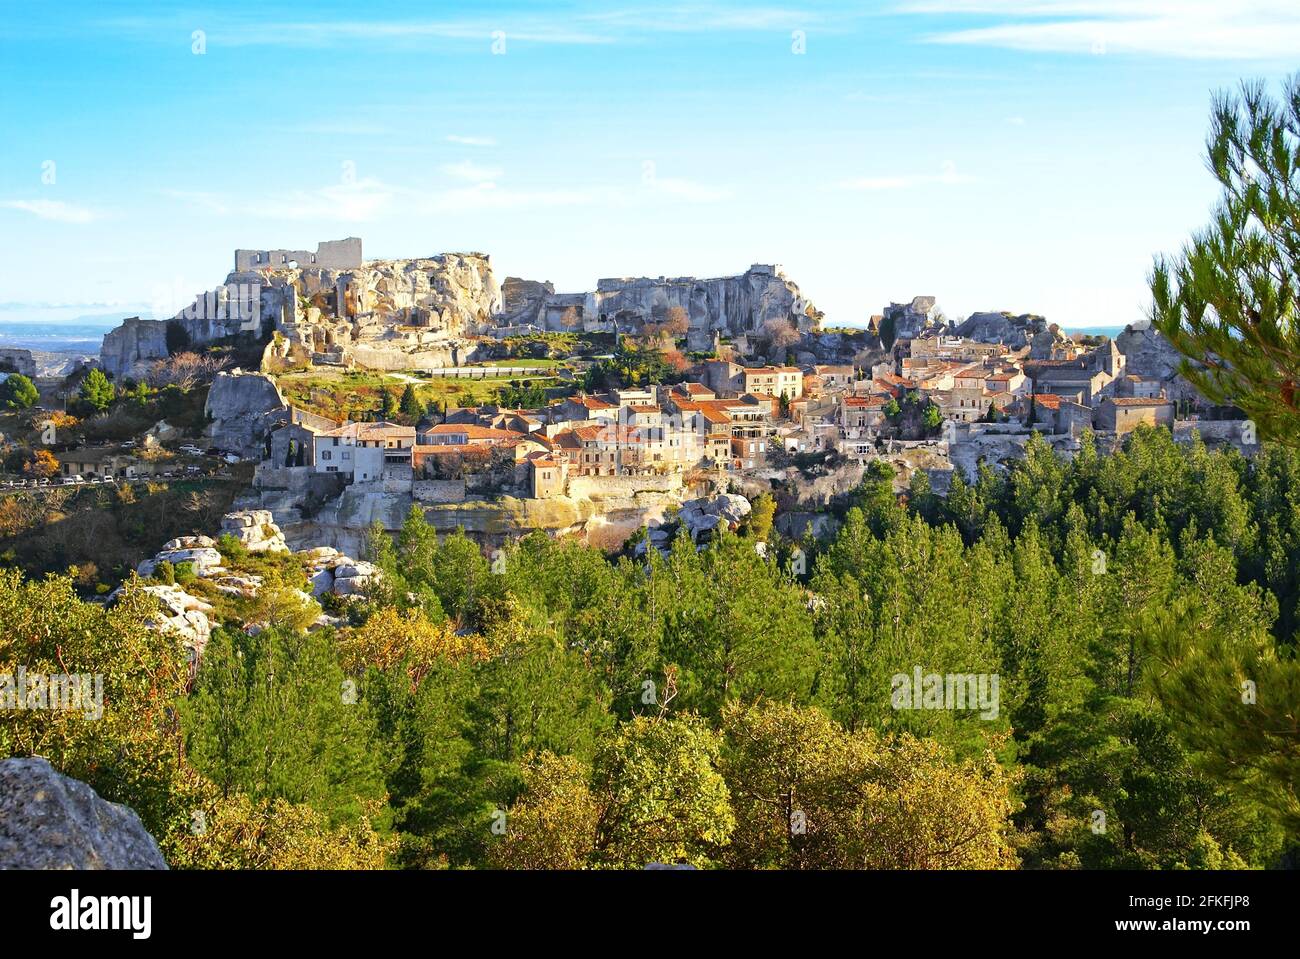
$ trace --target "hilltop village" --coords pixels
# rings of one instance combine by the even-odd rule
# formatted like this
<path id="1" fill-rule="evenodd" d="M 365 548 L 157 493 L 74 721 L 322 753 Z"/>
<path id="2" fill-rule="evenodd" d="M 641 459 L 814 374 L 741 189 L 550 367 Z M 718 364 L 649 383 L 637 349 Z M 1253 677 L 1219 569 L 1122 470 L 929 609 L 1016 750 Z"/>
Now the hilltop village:
<path id="1" fill-rule="evenodd" d="M 232 507 L 268 511 L 292 544 L 358 550 L 373 523 L 394 531 L 417 503 L 439 530 L 463 529 L 487 548 L 537 529 L 617 550 L 640 529 L 670 522 L 688 500 L 773 494 L 786 534 L 825 530 L 825 508 L 857 484 L 872 461 L 887 461 L 901 496 L 919 470 L 942 493 L 956 470 L 972 480 L 981 465 L 1001 469 L 1036 435 L 1069 456 L 1087 432 L 1105 450 L 1143 424 L 1246 448 L 1252 440 L 1244 420 L 1205 404 L 1178 373 L 1179 357 L 1156 331 L 1131 325 L 1116 337 L 1068 335 L 1039 315 L 989 312 L 949 321 L 930 295 L 887 306 L 862 328 L 833 328 L 779 265 L 758 263 L 735 277 L 602 278 L 591 293 L 557 293 L 551 283 L 508 277 L 499 285 L 484 253 L 457 253 L 407 260 L 364 260 L 360 239 L 348 238 L 304 250 L 239 250 L 226 282 L 168 320 L 130 319 L 106 335 L 98 364 L 41 387 L 41 407 L 102 415 L 106 405 L 88 407 L 88 382 L 101 394 L 169 403 L 178 414 L 114 438 L 66 429 L 47 446 L 43 476 L 30 469 L 36 457 L 8 440 L 8 487 L 246 477 Z M 30 357 L 4 355 L 5 375 L 33 373 Z"/>

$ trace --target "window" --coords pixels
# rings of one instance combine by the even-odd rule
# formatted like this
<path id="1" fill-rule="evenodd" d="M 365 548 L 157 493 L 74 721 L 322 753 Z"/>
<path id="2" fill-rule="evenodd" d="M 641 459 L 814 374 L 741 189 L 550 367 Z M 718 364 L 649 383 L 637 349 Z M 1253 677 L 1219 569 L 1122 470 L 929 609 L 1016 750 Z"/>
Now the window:
<path id="1" fill-rule="evenodd" d="M 350 451 L 343 451 L 342 456 L 342 460 L 350 460 Z"/>
<path id="2" fill-rule="evenodd" d="M 337 472 L 338 468 L 335 466 L 328 466 L 326 469 L 327 472 Z"/>
<path id="3" fill-rule="evenodd" d="M 332 457 L 332 453 L 327 450 L 321 452 L 321 456 L 322 460 L 330 460 Z"/>

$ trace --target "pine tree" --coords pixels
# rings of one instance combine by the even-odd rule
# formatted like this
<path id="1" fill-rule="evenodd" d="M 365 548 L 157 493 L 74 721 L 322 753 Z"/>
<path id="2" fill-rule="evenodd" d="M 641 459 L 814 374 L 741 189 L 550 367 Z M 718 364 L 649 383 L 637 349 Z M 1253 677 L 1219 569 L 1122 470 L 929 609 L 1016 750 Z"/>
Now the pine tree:
<path id="1" fill-rule="evenodd" d="M 1183 374 L 1212 401 L 1239 406 L 1255 421 L 1261 436 L 1300 446 L 1300 314 L 1296 310 L 1300 289 L 1300 73 L 1289 79 L 1280 102 L 1269 96 L 1263 83 L 1244 84 L 1240 96 L 1216 96 L 1207 146 L 1209 168 L 1223 191 L 1210 226 L 1195 234 L 1179 256 L 1157 258 L 1151 278 L 1153 322 L 1184 355 Z"/>
<path id="2" fill-rule="evenodd" d="M 402 415 L 413 422 L 421 418 L 423 408 L 417 397 L 413 384 L 408 383 L 403 391 L 399 407 Z"/>
<path id="3" fill-rule="evenodd" d="M 80 399 L 98 411 L 104 411 L 112 402 L 115 395 L 115 389 L 106 376 L 99 368 L 92 368 L 82 382 L 79 392 Z"/>

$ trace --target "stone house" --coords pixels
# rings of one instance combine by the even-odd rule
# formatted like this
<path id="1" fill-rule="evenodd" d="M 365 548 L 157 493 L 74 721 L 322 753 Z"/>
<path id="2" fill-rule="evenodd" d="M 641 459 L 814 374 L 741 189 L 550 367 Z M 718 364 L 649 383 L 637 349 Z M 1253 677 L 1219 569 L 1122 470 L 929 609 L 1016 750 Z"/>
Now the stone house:
<path id="1" fill-rule="evenodd" d="M 877 394 L 866 396 L 846 395 L 841 398 L 839 413 L 840 424 L 844 436 L 854 438 L 873 436 L 884 426 L 886 419 L 884 410 L 891 397 Z"/>
<path id="2" fill-rule="evenodd" d="M 1162 398 L 1122 397 L 1108 397 L 1098 406 L 1096 420 L 1098 429 L 1122 435 L 1130 432 L 1140 425 L 1173 427 L 1175 416 L 1174 403 Z"/>
<path id="3" fill-rule="evenodd" d="M 153 460 L 144 460 L 114 448 L 82 448 L 53 454 L 60 465 L 60 474 L 64 476 L 80 475 L 84 477 L 124 478 L 129 479 L 156 475 L 168 468 L 169 464 Z"/>
<path id="4" fill-rule="evenodd" d="M 548 452 L 535 452 L 528 455 L 527 461 L 530 471 L 530 493 L 533 498 L 542 499 L 563 495 L 567 486 L 568 466 L 566 459 L 556 457 Z"/>
<path id="5" fill-rule="evenodd" d="M 347 423 L 335 429 L 318 432 L 314 441 L 314 459 L 316 472 L 339 473 L 351 473 L 356 483 L 381 479 L 386 468 L 411 468 L 411 449 L 415 445 L 416 433 L 415 428 L 384 421 L 373 423 Z"/>
<path id="6" fill-rule="evenodd" d="M 803 371 L 797 367 L 773 367 L 743 368 L 737 386 L 739 392 L 765 394 L 776 397 L 784 396 L 788 399 L 795 399 L 803 394 Z"/>
<path id="7" fill-rule="evenodd" d="M 617 418 L 621 406 L 593 396 L 580 395 L 569 397 L 549 408 L 551 412 L 552 423 L 601 419 L 613 420 Z"/>

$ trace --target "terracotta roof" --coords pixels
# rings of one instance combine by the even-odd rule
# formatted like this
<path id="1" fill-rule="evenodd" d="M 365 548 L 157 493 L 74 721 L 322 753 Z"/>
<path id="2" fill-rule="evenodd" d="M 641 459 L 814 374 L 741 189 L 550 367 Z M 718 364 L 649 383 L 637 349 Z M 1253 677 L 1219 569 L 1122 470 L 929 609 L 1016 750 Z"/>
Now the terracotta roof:
<path id="1" fill-rule="evenodd" d="M 1032 399 L 1036 405 L 1042 406 L 1048 409 L 1057 410 L 1062 400 L 1060 396 L 1053 394 L 1033 394 Z"/>
<path id="2" fill-rule="evenodd" d="M 503 440 L 523 437 L 525 435 L 514 431 L 504 430 L 471 424 L 441 424 L 426 431 L 428 435 L 465 435 L 470 439 Z"/>

